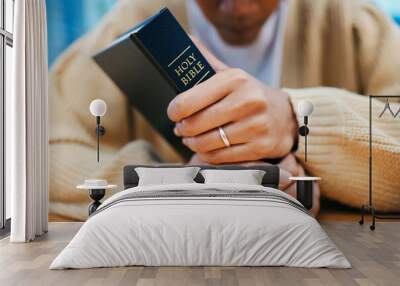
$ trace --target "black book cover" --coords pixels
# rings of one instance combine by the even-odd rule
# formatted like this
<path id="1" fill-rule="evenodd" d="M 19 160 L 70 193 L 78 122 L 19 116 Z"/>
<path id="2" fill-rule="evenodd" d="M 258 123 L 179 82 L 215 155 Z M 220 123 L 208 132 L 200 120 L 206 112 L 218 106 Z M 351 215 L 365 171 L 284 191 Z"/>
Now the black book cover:
<path id="1" fill-rule="evenodd" d="M 152 126 L 158 130 L 178 152 L 187 159 L 193 154 L 187 147 L 182 144 L 181 139 L 175 136 L 173 132 L 174 123 L 169 120 L 167 114 L 167 108 L 169 103 L 177 94 L 187 90 L 213 76 L 215 72 L 168 9 L 164 8 L 160 12 L 149 18 L 120 37 L 106 49 L 100 52 L 93 57 L 96 62 L 114 82 L 126 95 L 133 106 L 149 121 Z"/>

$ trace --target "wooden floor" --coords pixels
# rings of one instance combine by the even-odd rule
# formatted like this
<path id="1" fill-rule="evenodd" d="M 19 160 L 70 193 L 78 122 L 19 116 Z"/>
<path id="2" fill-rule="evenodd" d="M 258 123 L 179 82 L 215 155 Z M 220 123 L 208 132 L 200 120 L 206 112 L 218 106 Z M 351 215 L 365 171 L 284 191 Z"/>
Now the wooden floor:
<path id="1" fill-rule="evenodd" d="M 48 270 L 49 264 L 68 242 L 80 227 L 81 223 L 50 223 L 49 233 L 35 242 L 27 244 L 10 244 L 7 237 L 0 241 L 0 286 L 35 285 L 66 285 L 70 286 L 79 285 L 138 285 L 142 286 L 163 285 L 171 286 L 186 285 L 241 285 L 245 286 L 278 285 L 383 285 L 400 285 L 400 222 L 395 222 L 378 223 L 377 228 L 374 232 L 369 231 L 368 225 L 361 226 L 353 222 L 321 222 L 324 228 L 331 238 L 345 254 L 352 264 L 353 268 L 348 270 L 330 269 L 311 269 L 276 267 L 133 267 L 101 269 L 73 270 Z"/>

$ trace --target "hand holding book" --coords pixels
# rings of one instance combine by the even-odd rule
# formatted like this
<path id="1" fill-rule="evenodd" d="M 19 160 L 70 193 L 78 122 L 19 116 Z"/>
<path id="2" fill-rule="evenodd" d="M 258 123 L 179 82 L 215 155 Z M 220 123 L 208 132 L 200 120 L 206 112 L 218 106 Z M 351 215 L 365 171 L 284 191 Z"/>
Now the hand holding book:
<path id="1" fill-rule="evenodd" d="M 183 92 L 213 76 L 215 72 L 168 9 L 164 9 L 137 25 L 114 41 L 110 46 L 96 54 L 93 58 L 102 69 L 125 94 L 128 98 L 131 105 L 142 114 L 157 131 L 184 157 L 188 159 L 192 155 L 192 151 L 182 144 L 181 140 L 173 134 L 174 124 L 167 118 L 167 107 L 171 100 L 179 93 Z"/>
<path id="2" fill-rule="evenodd" d="M 182 138 L 183 143 L 193 151 L 197 153 L 198 158 L 204 162 L 216 164 L 252 161 L 268 158 L 278 158 L 287 155 L 291 150 L 295 142 L 297 134 L 297 123 L 290 103 L 288 94 L 280 90 L 270 88 L 242 70 L 228 67 L 220 61 L 197 40 L 192 37 L 192 40 L 216 72 L 214 76 L 207 80 L 176 96 L 168 106 L 168 117 L 177 124 L 173 132 Z M 221 126 L 230 146 L 226 144 L 221 136 L 220 129 Z"/>
<path id="3" fill-rule="evenodd" d="M 268 158 L 278 158 L 287 155 L 291 150 L 297 137 L 297 124 L 287 93 L 270 88 L 242 70 L 228 67 L 211 54 L 203 45 L 196 40 L 192 41 L 169 10 L 165 8 L 135 27 L 119 38 L 109 47 L 94 56 L 95 61 L 127 96 L 132 106 L 141 112 L 154 128 L 176 149 L 188 160 L 195 152 L 201 160 L 210 163 L 227 163 L 253 161 Z"/>

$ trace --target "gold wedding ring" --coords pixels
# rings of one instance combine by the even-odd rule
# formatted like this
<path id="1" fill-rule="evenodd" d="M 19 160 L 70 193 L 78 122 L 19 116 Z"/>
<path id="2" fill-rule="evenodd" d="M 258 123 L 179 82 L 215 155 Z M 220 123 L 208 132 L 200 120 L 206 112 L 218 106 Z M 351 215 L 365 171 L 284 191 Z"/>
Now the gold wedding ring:
<path id="1" fill-rule="evenodd" d="M 222 140 L 226 147 L 230 147 L 231 144 L 230 143 L 222 127 L 219 127 L 219 133 L 221 140 Z"/>

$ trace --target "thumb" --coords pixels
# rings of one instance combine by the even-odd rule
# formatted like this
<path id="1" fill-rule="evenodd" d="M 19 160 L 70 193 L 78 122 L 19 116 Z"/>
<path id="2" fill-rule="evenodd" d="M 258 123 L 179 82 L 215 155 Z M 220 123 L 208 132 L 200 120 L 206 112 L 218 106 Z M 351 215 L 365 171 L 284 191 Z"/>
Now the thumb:
<path id="1" fill-rule="evenodd" d="M 191 35 L 189 35 L 189 36 L 193 42 L 200 51 L 201 53 L 206 59 L 214 70 L 217 72 L 221 71 L 229 67 L 223 63 L 223 62 L 218 59 L 202 44 L 200 40 L 195 37 Z"/>

